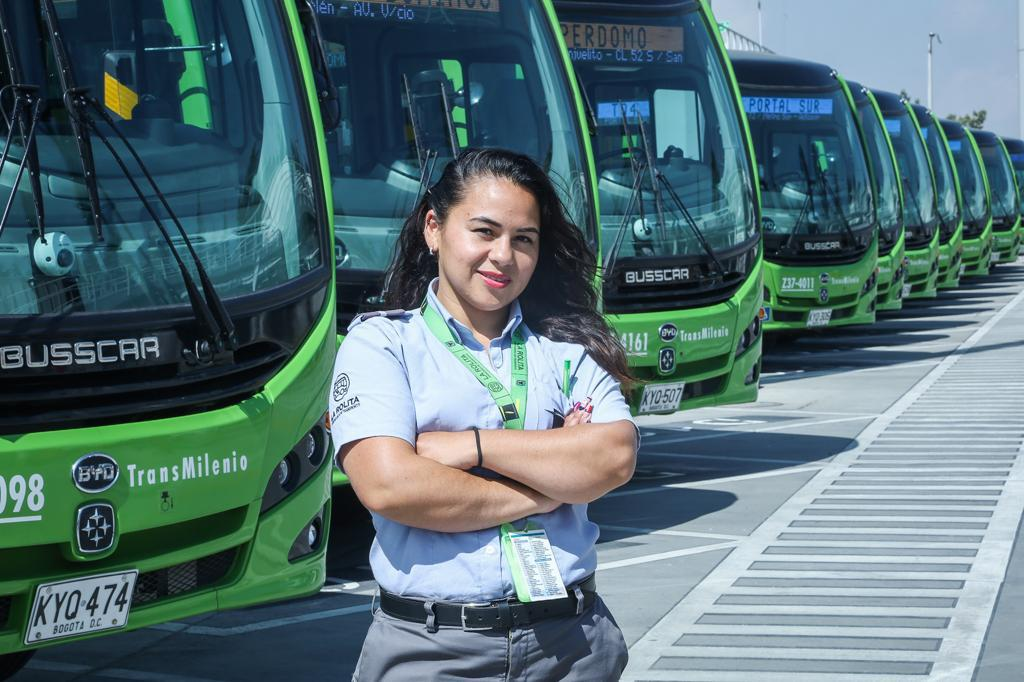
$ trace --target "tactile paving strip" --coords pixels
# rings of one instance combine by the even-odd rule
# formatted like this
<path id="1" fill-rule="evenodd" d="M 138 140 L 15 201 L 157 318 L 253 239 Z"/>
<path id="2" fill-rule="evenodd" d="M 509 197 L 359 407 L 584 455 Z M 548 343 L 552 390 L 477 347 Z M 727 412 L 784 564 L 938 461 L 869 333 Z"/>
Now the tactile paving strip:
<path id="1" fill-rule="evenodd" d="M 631 649 L 627 680 L 713 680 L 717 682 L 760 680 L 814 680 L 971 679 L 1024 507 L 1024 364 L 1022 292 L 862 433 L 855 448 L 839 455 L 762 524 Z"/>

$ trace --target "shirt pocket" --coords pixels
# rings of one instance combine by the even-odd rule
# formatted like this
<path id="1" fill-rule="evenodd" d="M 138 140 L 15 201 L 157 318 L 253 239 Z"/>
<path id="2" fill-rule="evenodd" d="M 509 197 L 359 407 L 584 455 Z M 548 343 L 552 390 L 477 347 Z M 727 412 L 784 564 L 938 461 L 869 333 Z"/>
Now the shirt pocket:
<path id="1" fill-rule="evenodd" d="M 571 406 L 568 398 L 564 396 L 559 385 L 560 378 L 551 373 L 545 373 L 539 376 L 531 370 L 530 377 L 528 414 L 531 418 L 528 423 L 528 428 L 536 430 L 544 430 L 561 427 L 564 417 L 568 412 Z"/>

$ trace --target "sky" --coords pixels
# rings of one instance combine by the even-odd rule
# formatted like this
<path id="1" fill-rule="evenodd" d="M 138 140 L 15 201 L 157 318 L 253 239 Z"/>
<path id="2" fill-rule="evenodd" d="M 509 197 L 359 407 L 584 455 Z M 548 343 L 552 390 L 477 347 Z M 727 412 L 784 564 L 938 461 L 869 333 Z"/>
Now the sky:
<path id="1" fill-rule="evenodd" d="M 848 78 L 866 86 L 896 92 L 904 89 L 925 104 L 927 100 L 927 53 L 929 32 L 937 32 L 944 43 L 935 43 L 933 56 L 934 110 L 940 117 L 986 109 L 988 117 L 985 128 L 1006 136 L 1022 137 L 1018 108 L 1018 0 L 762 0 L 764 43 L 772 50 L 783 55 L 827 63 Z M 758 35 L 757 0 L 710 0 L 717 20 L 756 40 Z"/>

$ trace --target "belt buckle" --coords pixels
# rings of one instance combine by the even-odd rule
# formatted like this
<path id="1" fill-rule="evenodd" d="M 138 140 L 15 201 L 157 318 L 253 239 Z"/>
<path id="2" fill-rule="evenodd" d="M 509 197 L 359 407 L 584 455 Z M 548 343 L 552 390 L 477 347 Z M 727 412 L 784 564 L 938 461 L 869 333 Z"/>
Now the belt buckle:
<path id="1" fill-rule="evenodd" d="M 471 632 L 476 631 L 488 631 L 494 628 L 491 626 L 471 626 L 467 624 L 466 608 L 480 608 L 493 606 L 488 602 L 482 603 L 462 603 L 460 610 L 461 623 L 463 631 L 467 631 Z"/>

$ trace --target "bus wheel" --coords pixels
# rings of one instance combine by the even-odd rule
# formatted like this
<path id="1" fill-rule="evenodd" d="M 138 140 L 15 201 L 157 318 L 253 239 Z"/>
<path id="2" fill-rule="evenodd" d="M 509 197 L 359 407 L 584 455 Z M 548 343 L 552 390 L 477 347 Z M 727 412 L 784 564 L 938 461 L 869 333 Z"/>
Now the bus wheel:
<path id="1" fill-rule="evenodd" d="M 9 679 L 25 666 L 35 653 L 35 650 L 27 650 L 8 654 L 0 655 L 0 681 Z"/>

